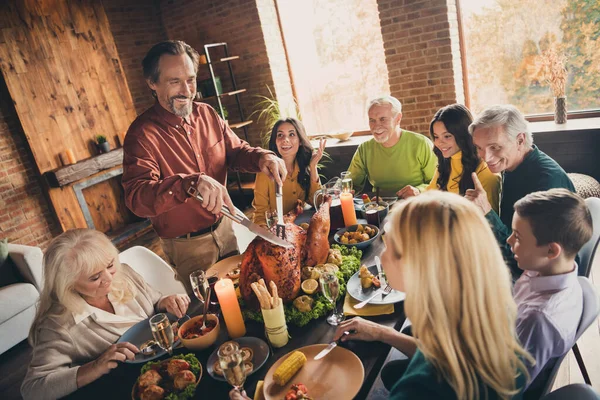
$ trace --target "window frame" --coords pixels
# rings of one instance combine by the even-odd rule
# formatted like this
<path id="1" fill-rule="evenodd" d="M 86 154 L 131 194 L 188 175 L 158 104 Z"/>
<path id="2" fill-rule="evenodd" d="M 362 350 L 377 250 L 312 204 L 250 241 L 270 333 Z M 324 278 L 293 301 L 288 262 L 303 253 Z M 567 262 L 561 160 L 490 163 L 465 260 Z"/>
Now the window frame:
<path id="1" fill-rule="evenodd" d="M 460 4 L 460 0 L 455 0 L 457 12 L 457 19 L 459 35 L 459 42 L 461 58 L 462 75 L 463 83 L 463 91 L 465 102 L 465 106 L 470 109 L 470 95 L 467 64 L 467 51 L 464 37 L 464 33 L 462 17 L 462 10 Z M 567 119 L 576 119 L 600 117 L 600 107 L 595 109 L 571 111 L 567 111 Z M 534 122 L 551 121 L 555 118 L 553 113 L 538 113 L 534 114 L 526 114 L 525 119 L 529 122 Z"/>

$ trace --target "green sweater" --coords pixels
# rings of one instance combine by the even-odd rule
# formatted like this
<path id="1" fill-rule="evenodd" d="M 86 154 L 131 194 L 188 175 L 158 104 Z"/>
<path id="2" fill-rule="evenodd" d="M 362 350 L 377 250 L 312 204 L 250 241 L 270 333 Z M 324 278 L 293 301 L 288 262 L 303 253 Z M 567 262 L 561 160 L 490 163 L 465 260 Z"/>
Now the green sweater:
<path id="1" fill-rule="evenodd" d="M 548 190 L 554 188 L 566 188 L 575 193 L 575 187 L 566 173 L 557 162 L 540 150 L 534 145 L 532 151 L 526 156 L 521 164 L 513 171 L 504 171 L 500 205 L 500 215 L 492 210 L 485 215 L 493 230 L 506 262 L 510 269 L 514 280 L 518 279 L 522 272 L 518 267 L 511 250 L 506 241 L 512 232 L 512 220 L 514 212 L 514 204 L 529 193 Z"/>
<path id="2" fill-rule="evenodd" d="M 382 194 L 392 195 L 407 185 L 412 185 L 421 191 L 425 190 L 432 178 L 437 164 L 437 159 L 432 150 L 432 143 L 427 137 L 410 131 L 403 130 L 400 139 L 393 147 L 387 148 L 372 139 L 360 145 L 354 155 L 349 167 L 352 176 L 354 188 L 358 191 L 362 191 L 367 179 L 374 188 L 381 188 Z"/>
<path id="3" fill-rule="evenodd" d="M 391 390 L 389 400 L 432 399 L 441 400 L 448 399 L 457 400 L 456 394 L 450 385 L 444 380 L 441 377 L 431 362 L 426 359 L 419 349 L 417 350 L 404 374 Z M 498 398 L 495 392 L 488 389 L 487 398 L 484 391 L 484 387 L 480 381 L 480 399 L 486 399 L 493 400 Z M 516 383 L 518 388 L 523 388 L 525 385 L 525 377 L 520 373 Z M 513 397 L 513 399 L 522 399 L 522 392 Z"/>

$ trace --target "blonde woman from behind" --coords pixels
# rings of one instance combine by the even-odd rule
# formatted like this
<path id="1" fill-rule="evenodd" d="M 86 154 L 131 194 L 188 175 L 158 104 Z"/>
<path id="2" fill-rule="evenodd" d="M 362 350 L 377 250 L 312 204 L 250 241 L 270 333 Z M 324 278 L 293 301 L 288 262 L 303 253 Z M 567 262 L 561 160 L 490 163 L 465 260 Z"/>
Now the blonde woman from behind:
<path id="1" fill-rule="evenodd" d="M 502 399 L 519 398 L 528 378 L 524 362 L 530 363 L 534 360 L 520 345 L 515 336 L 516 307 L 511 294 L 511 283 L 508 271 L 488 224 L 475 205 L 458 195 L 445 192 L 432 191 L 407 200 L 393 215 L 392 228 L 386 237 L 386 250 L 381 258 L 390 286 L 407 293 L 404 308 L 407 317 L 411 320 L 414 338 L 375 323 L 358 318 L 345 321 L 339 326 L 334 338 L 339 338 L 344 331 L 355 330 L 346 340 L 376 340 L 385 342 L 406 353 L 411 359 L 407 369 L 391 390 L 390 399 L 434 398 L 439 399 Z"/>

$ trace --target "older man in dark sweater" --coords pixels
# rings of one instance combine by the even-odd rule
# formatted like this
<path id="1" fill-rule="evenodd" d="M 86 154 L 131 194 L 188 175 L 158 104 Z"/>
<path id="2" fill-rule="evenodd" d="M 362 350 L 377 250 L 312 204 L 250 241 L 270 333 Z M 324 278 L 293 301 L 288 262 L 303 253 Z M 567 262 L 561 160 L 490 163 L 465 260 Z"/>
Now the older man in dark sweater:
<path id="1" fill-rule="evenodd" d="M 484 110 L 468 128 L 480 156 L 494 173 L 502 173 L 503 181 L 501 193 L 499 215 L 491 208 L 485 191 L 474 174 L 475 189 L 466 191 L 465 197 L 473 201 L 481 208 L 492 227 L 507 263 L 515 281 L 523 272 L 518 267 L 510 247 L 506 242 L 512 231 L 511 227 L 515 202 L 532 192 L 543 191 L 553 188 L 566 188 L 575 193 L 574 185 L 559 164 L 534 145 L 532 134 L 524 117 L 515 106 L 508 105 L 497 105 Z"/>

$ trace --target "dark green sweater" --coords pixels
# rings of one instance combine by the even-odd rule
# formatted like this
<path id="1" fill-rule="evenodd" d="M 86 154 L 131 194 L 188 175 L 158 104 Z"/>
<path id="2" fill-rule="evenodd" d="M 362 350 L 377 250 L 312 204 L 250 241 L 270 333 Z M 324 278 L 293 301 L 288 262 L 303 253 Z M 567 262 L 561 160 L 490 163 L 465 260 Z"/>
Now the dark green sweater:
<path id="1" fill-rule="evenodd" d="M 457 400 L 456 394 L 449 384 L 443 380 L 434 367 L 424 356 L 419 349 L 417 350 L 401 379 L 395 384 L 390 393 L 389 400 L 430 399 L 442 400 L 447 399 Z M 484 390 L 486 387 L 480 383 L 480 399 L 486 399 L 493 400 L 498 398 L 495 392 L 487 389 L 487 398 Z M 516 383 L 518 388 L 522 389 L 525 385 L 525 377 L 520 373 Z M 514 400 L 522 399 L 522 393 L 520 393 L 512 398 Z"/>
<path id="2" fill-rule="evenodd" d="M 557 162 L 540 150 L 534 145 L 532 151 L 526 156 L 521 164 L 513 171 L 504 171 L 500 205 L 500 216 L 492 210 L 486 215 L 502 251 L 505 260 L 511 271 L 514 280 L 518 279 L 522 272 L 518 267 L 509 246 L 506 242 L 512 231 L 512 220 L 514 212 L 514 204 L 529 193 L 548 190 L 554 188 L 565 188 L 575 192 L 574 186 L 566 173 Z"/>

